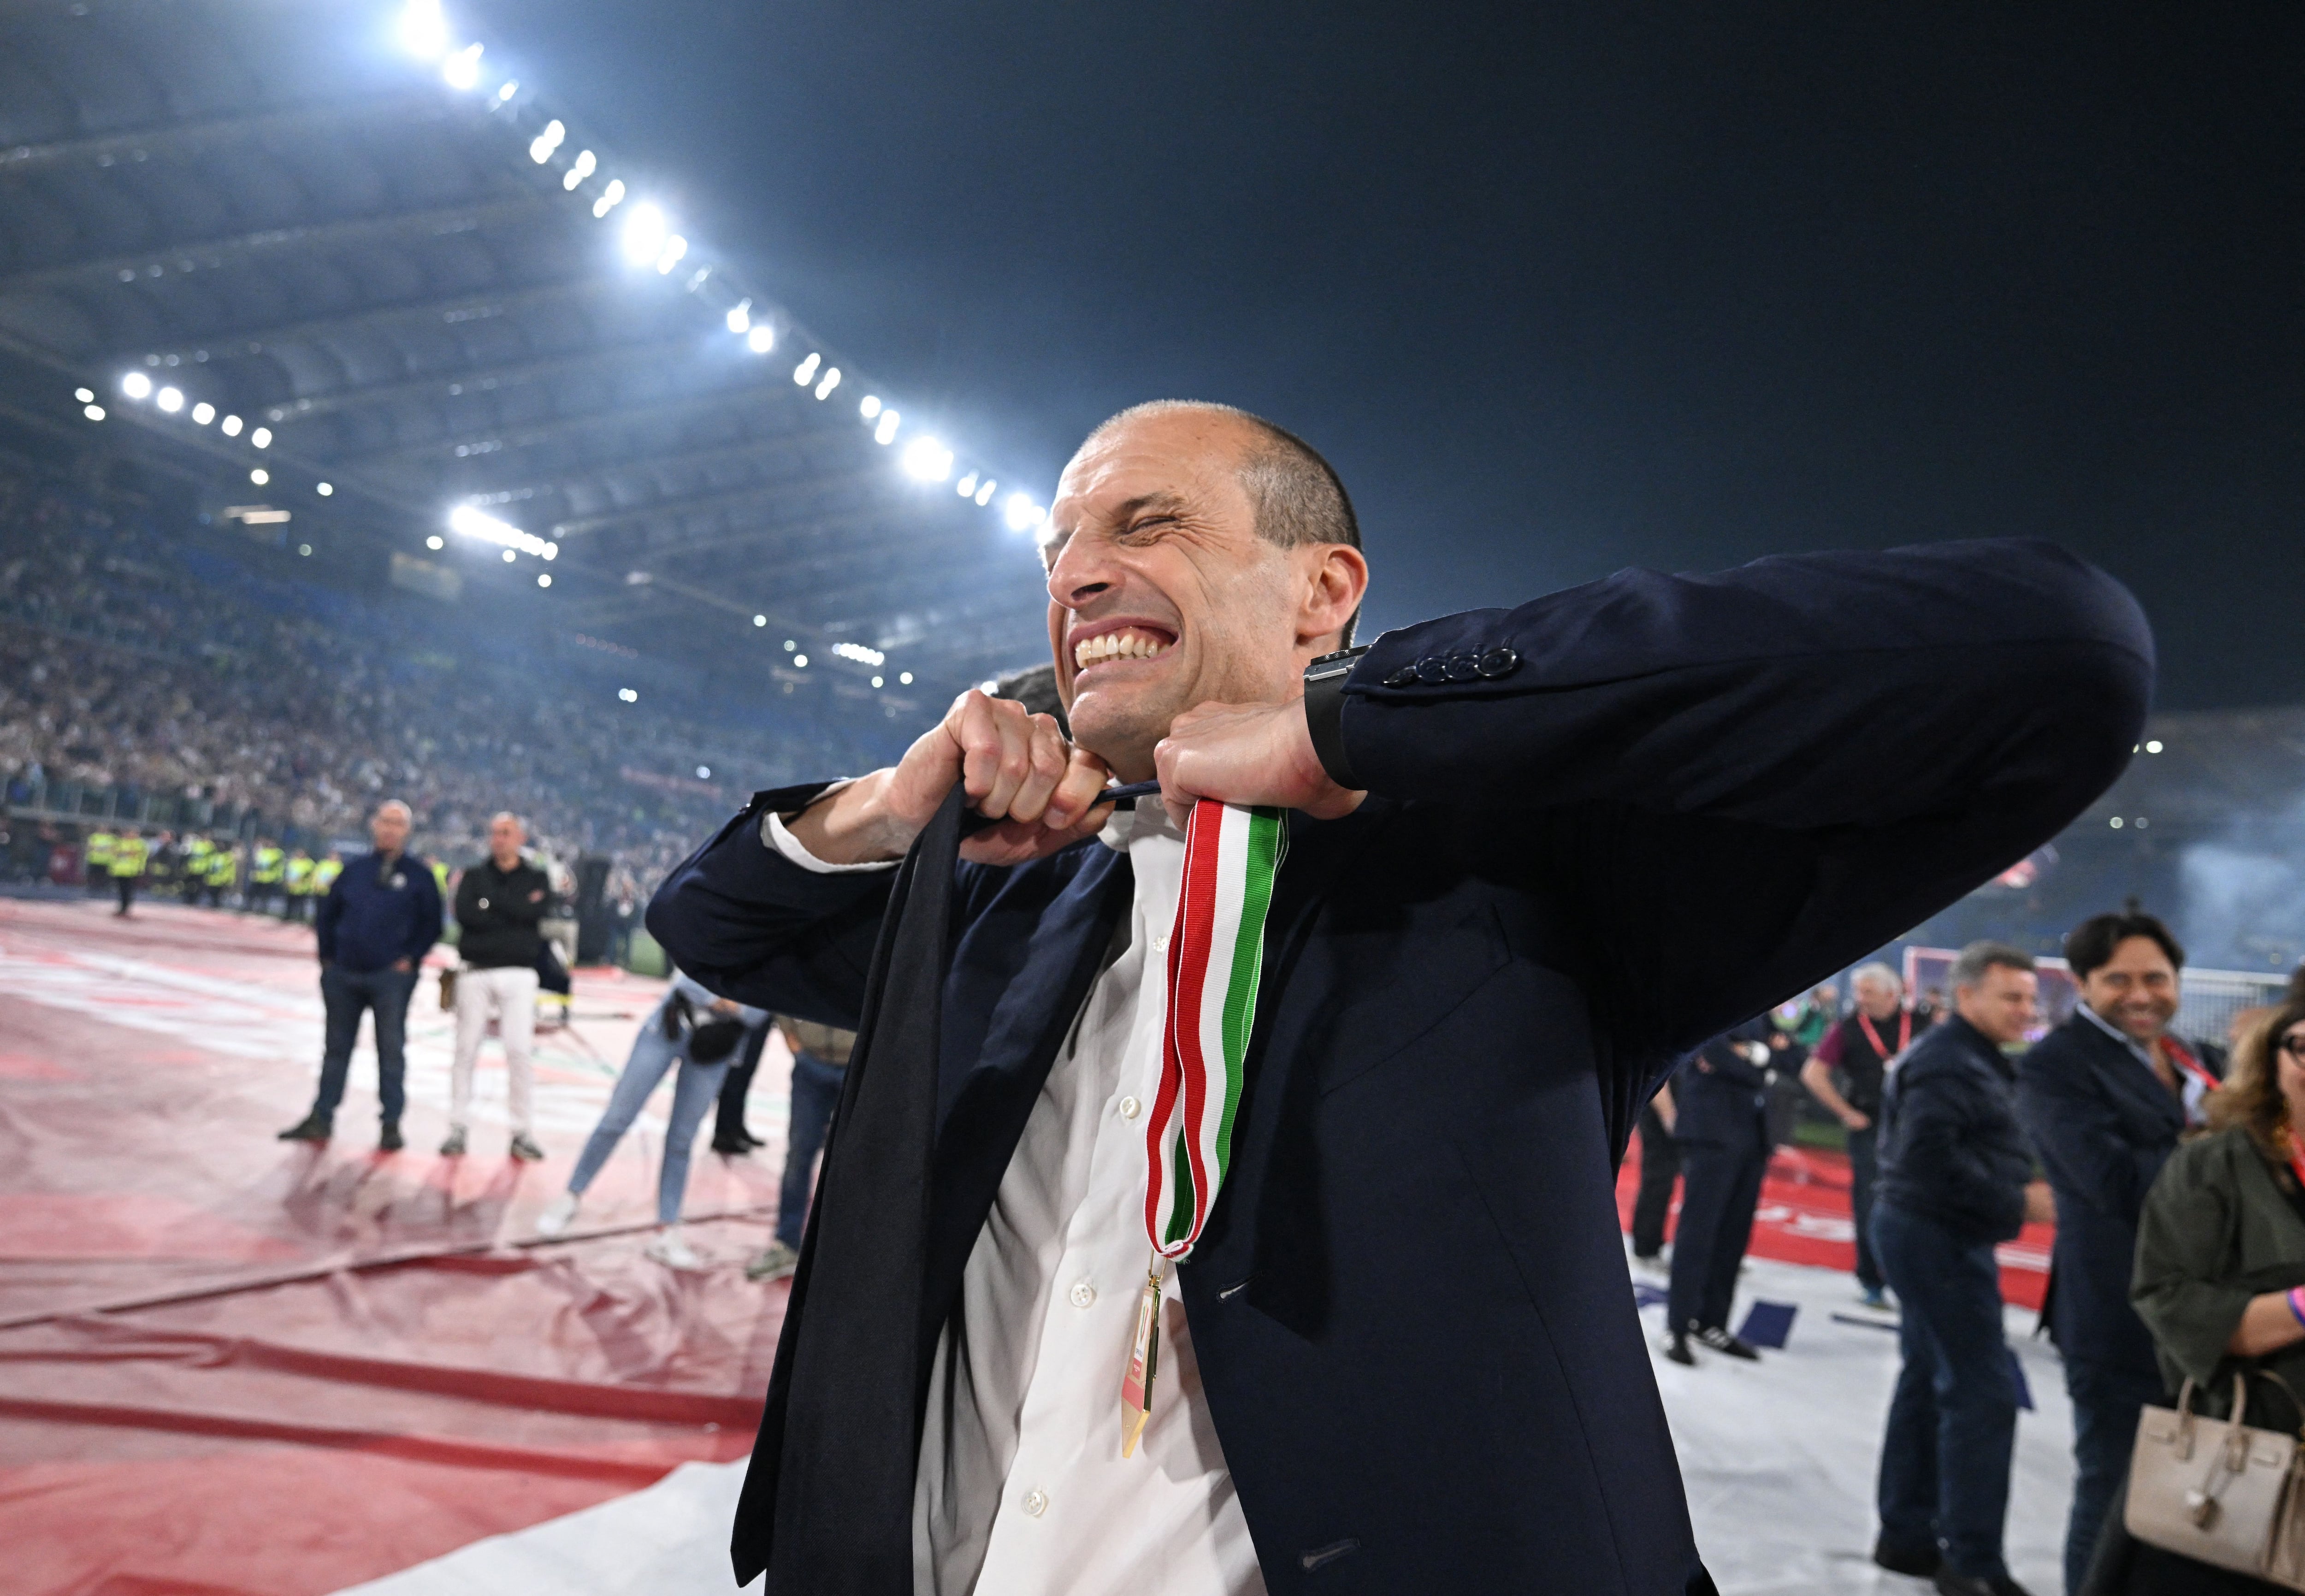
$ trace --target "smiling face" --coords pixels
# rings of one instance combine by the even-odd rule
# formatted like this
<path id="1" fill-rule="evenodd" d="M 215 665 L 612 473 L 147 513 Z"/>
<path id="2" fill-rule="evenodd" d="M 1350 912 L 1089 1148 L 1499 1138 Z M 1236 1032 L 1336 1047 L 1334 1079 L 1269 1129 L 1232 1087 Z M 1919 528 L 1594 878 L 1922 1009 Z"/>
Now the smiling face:
<path id="1" fill-rule="evenodd" d="M 1127 417 L 1090 439 L 1061 477 L 1042 550 L 1049 572 L 1050 639 L 1058 681 L 1076 743 L 1099 755 L 1126 781 L 1151 777 L 1153 750 L 1178 713 L 1205 702 L 1276 702 L 1299 695 L 1304 664 L 1336 645 L 1366 585 L 1359 551 L 1336 543 L 1282 547 L 1258 534 L 1255 506 L 1240 471 L 1260 437 L 1254 424 L 1221 410 L 1178 407 Z"/>
<path id="2" fill-rule="evenodd" d="M 2149 1043 L 2161 1035 L 2176 1014 L 2180 1001 L 2180 972 L 2156 938 L 2139 935 L 2122 939 L 2106 963 L 2090 971 L 2082 981 L 2081 998 L 2098 1016 L 2139 1042 Z"/>

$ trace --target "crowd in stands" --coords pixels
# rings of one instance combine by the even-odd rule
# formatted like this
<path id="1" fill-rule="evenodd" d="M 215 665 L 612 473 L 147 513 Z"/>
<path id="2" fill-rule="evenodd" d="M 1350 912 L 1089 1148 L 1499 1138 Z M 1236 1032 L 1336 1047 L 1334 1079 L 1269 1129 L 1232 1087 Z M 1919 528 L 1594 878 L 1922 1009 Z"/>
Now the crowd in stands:
<path id="1" fill-rule="evenodd" d="M 416 847 L 460 862 L 478 856 L 489 815 L 508 808 L 529 815 L 538 839 L 559 857 L 608 853 L 627 879 L 611 887 L 643 892 L 754 787 L 810 771 L 880 763 L 878 742 L 811 734 L 806 744 L 734 715 L 714 717 L 621 702 L 607 681 L 471 636 L 457 607 L 389 590 L 366 596 L 265 574 L 234 555 L 225 533 L 200 539 L 127 497 L 0 467 L 0 777 L 18 796 L 45 780 L 192 797 L 258 811 L 267 836 L 301 835 L 314 846 L 359 835 L 363 817 L 380 797 L 402 797 L 416 812 Z"/>

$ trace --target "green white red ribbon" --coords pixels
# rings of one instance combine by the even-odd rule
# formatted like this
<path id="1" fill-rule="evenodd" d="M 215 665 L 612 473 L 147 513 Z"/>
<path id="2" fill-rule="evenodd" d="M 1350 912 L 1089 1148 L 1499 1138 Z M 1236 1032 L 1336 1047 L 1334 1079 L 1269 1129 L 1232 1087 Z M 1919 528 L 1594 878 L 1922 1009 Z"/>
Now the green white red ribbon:
<path id="1" fill-rule="evenodd" d="M 1200 1236 L 1226 1175 L 1256 1005 L 1265 924 L 1276 874 L 1286 851 L 1287 831 L 1282 810 L 1231 806 L 1204 798 L 1197 803 L 1188 827 L 1177 916 L 1169 948 L 1168 992 L 1162 1070 L 1147 1133 L 1146 1230 L 1156 1252 L 1172 1261 L 1187 1257 Z"/>

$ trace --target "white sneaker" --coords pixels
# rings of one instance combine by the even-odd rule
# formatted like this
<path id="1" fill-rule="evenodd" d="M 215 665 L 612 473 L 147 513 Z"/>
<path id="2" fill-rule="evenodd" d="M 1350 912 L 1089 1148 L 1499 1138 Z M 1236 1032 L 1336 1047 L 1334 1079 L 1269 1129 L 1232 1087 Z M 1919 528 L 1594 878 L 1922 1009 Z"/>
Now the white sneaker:
<path id="1" fill-rule="evenodd" d="M 555 1237 L 566 1233 L 578 1210 L 581 1199 L 574 1193 L 565 1193 L 544 1210 L 537 1218 L 534 1227 L 537 1234 L 548 1237 Z"/>
<path id="2" fill-rule="evenodd" d="M 644 1255 L 669 1268 L 683 1270 L 701 1269 L 705 1266 L 702 1258 L 689 1246 L 676 1228 L 668 1227 L 659 1230 L 644 1249 Z"/>

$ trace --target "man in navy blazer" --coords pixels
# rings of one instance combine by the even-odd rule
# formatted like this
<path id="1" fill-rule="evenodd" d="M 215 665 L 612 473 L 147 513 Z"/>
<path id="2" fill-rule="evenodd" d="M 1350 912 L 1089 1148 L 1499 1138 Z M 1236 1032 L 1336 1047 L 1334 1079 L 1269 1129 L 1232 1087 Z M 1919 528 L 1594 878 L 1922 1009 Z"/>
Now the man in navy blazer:
<path id="1" fill-rule="evenodd" d="M 2063 1356 L 2074 1413 L 2076 1480 L 2065 1550 L 2068 1591 L 2080 1590 L 2101 1526 L 2129 1464 L 2140 1408 L 2165 1397 L 2152 1338 L 2130 1303 L 2140 1205 L 2215 1077 L 2167 1029 L 2178 1010 L 2184 950 L 2160 920 L 2132 909 L 2087 920 L 2066 938 L 2065 955 L 2081 998 L 2071 1016 L 2025 1053 L 2018 1070 L 2018 1110 L 2056 1198 L 2057 1222 L 2046 1322 Z"/>
<path id="2" fill-rule="evenodd" d="M 1348 502 L 1325 461 L 1279 428 L 1221 406 L 1150 405 L 1100 427 L 1066 470 L 1043 536 L 1052 648 L 1074 742 L 1018 706 L 965 692 L 894 768 L 759 794 L 659 890 L 648 924 L 684 968 L 738 1000 L 863 1031 L 813 1210 L 734 1538 L 736 1573 L 780 1592 L 986 1590 L 954 1544 L 1065 1542 L 1076 1575 L 1018 1578 L 1009 1592 L 1529 1592 L 1596 1596 L 1708 1591 L 1625 1272 L 1612 1178 L 1637 1113 L 1676 1054 L 1824 978 L 2020 858 L 2078 813 L 2125 765 L 2148 698 L 2152 641 L 2134 600 L 2111 579 L 2049 545 L 2015 540 L 1775 558 L 1707 577 L 1632 571 L 1510 608 L 1476 610 L 1394 631 L 1342 660 L 1367 580 Z M 986 1221 L 1029 1162 L 1076 1152 L 1044 1120 L 1107 1023 L 1108 974 L 1129 962 L 1135 854 L 1100 844 L 1106 780 L 1150 781 L 1174 819 L 1199 797 L 1289 809 L 1227 1177 L 1199 1244 L 1173 1276 L 1195 1370 L 1155 1400 L 1190 1405 L 1217 1459 L 1209 1515 L 1158 1522 L 1114 1499 L 1124 1344 L 1063 1390 L 1036 1383 L 1006 1439 L 1029 1451 L 1037 1403 L 1110 1440 L 1091 1470 L 1050 1479 L 923 1441 L 954 1423 L 948 1344 L 1017 1358 L 1110 1297 L 1058 1279 L 1002 1322 L 982 1320 L 981 1265 L 1010 1258 Z M 932 1147 L 925 1171 L 874 1113 L 894 1068 L 934 1074 Z M 1141 1183 L 1097 1214 L 1067 1193 L 1058 1224 L 1142 1224 Z M 840 1379 L 894 1346 L 913 1382 Z M 991 824 L 952 853 L 954 791 Z M 918 1516 L 922 1498 L 974 1501 L 971 1523 Z M 925 1240 L 892 1272 L 872 1228 Z M 864 1278 L 893 1286 L 880 1316 L 849 1286 Z M 1100 1523 L 1067 1520 L 1082 1493 L 1106 1492 Z M 1093 1569 L 1102 1537 L 1135 1560 Z"/>

